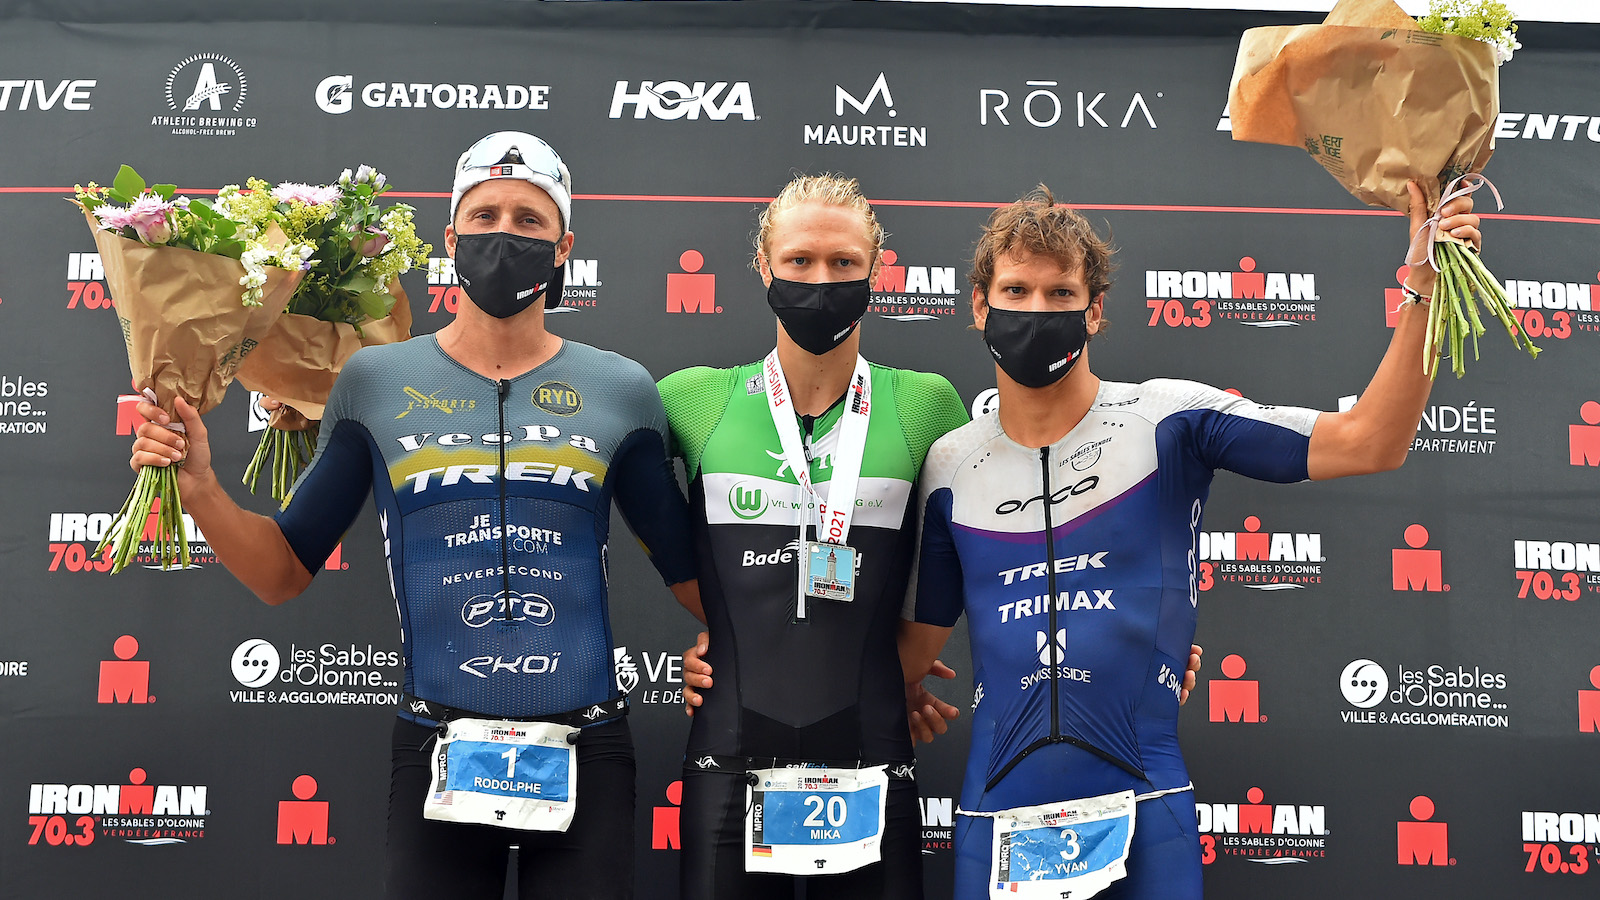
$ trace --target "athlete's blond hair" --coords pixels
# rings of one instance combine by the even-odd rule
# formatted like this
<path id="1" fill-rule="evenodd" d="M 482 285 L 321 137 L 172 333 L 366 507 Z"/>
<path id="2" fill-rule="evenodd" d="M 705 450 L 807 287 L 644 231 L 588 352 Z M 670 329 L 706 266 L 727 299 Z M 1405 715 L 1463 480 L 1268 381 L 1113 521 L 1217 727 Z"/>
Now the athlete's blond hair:
<path id="1" fill-rule="evenodd" d="M 752 267 L 760 271 L 759 257 L 766 254 L 779 214 L 804 203 L 813 202 L 846 208 L 859 212 L 863 217 L 866 235 L 872 246 L 874 261 L 888 236 L 877 219 L 873 208 L 862 192 L 858 180 L 834 173 L 825 173 L 818 175 L 799 175 L 789 182 L 759 215 L 757 232 L 753 241 L 755 253 L 752 259 Z"/>

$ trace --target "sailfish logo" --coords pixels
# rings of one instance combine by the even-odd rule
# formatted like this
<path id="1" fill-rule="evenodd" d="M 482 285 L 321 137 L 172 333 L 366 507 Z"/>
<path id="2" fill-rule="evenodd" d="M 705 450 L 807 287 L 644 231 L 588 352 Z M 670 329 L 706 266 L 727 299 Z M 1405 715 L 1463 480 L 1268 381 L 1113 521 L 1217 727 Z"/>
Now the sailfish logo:
<path id="1" fill-rule="evenodd" d="M 742 519 L 751 520 L 759 517 L 765 509 L 765 501 L 764 492 L 759 488 L 747 488 L 744 482 L 736 483 L 730 490 L 729 497 L 729 505 L 734 514 Z"/>

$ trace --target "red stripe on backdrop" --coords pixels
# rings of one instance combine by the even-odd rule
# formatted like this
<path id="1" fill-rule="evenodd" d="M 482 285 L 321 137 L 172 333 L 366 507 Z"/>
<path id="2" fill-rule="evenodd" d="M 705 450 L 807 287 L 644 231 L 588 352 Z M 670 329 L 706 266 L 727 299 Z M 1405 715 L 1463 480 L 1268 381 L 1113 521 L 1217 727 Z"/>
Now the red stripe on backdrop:
<path id="1" fill-rule="evenodd" d="M 1346 216 L 1398 216 L 1402 214 L 1390 210 L 1140 204 L 1067 204 L 1075 209 L 1103 211 L 1223 213 Z M 626 202 L 745 203 L 768 203 L 771 197 L 610 194 L 576 194 L 574 200 Z M 970 208 L 991 209 L 1003 206 L 1008 202 L 874 199 L 870 201 L 873 205 L 933 208 Z M 1600 218 L 1498 213 L 1479 213 L 1482 219 L 1572 224 L 1600 225 Z M 0 194 L 73 194 L 73 189 L 65 187 L 0 187 Z M 390 191 L 383 196 L 410 199 L 449 199 L 448 192 Z M 217 189 L 181 189 L 178 193 L 214 195 Z"/>

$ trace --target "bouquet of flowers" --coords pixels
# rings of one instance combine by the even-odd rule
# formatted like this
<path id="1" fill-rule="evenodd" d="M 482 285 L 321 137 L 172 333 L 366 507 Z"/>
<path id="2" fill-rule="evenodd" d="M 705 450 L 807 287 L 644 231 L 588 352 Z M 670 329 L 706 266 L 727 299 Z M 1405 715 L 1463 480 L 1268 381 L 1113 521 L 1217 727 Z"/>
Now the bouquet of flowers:
<path id="1" fill-rule="evenodd" d="M 284 311 L 237 373 L 240 382 L 285 404 L 275 411 L 242 481 L 254 493 L 263 470 L 271 469 L 271 496 L 281 501 L 314 454 L 320 418 L 334 382 L 346 361 L 359 347 L 407 340 L 412 317 L 398 275 L 423 262 L 433 248 L 416 238 L 411 205 L 395 204 L 380 210 L 376 199 L 390 189 L 385 176 L 364 164 L 353 173 L 347 168 L 333 186 L 282 183 L 272 188 L 258 178 L 247 181 L 248 193 L 228 185 L 219 194 L 218 206 L 242 222 L 251 234 L 277 227 L 292 241 L 314 248 L 303 264 L 307 270 Z"/>
<path id="2" fill-rule="evenodd" d="M 1438 228 L 1438 209 L 1448 200 L 1490 184 L 1480 174 L 1493 150 L 1493 133 L 1498 111 L 1498 67 L 1518 48 L 1510 13 L 1499 0 L 1432 0 L 1431 14 L 1419 22 L 1410 18 L 1391 0 L 1340 0 L 1321 25 L 1252 28 L 1243 35 L 1230 88 L 1229 108 L 1234 139 L 1302 147 L 1356 197 L 1369 204 L 1409 212 L 1408 181 L 1417 181 L 1427 195 L 1431 217 L 1406 262 L 1433 265 L 1439 276 L 1430 312 L 1424 355 L 1424 370 L 1432 378 L 1447 344 L 1456 377 L 1464 375 L 1464 349 L 1470 334 L 1476 359 L 1479 338 L 1486 330 L 1478 311 L 1478 302 L 1504 325 L 1515 344 L 1538 356 L 1501 286 L 1468 245 Z"/>
<path id="3" fill-rule="evenodd" d="M 131 167 L 122 166 L 110 187 L 91 184 L 75 188 L 75 199 L 92 229 L 125 340 L 133 383 L 147 398 L 172 414 L 179 395 L 202 413 L 219 403 L 240 365 L 282 311 L 300 278 L 311 247 L 289 241 L 279 229 L 246 233 L 238 221 L 204 200 L 176 196 L 173 184 L 148 185 Z M 95 554 L 111 553 L 113 574 L 133 559 L 144 536 L 153 540 L 152 553 L 164 568 L 190 564 L 175 466 L 141 468 L 133 489 Z M 146 534 L 153 508 L 158 512 Z"/>

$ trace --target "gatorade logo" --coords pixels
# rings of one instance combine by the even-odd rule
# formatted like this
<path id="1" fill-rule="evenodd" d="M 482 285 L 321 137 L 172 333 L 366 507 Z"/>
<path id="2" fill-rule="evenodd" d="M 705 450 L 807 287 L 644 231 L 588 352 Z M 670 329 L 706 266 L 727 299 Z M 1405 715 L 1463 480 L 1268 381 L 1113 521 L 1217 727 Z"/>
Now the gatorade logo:
<path id="1" fill-rule="evenodd" d="M 729 492 L 729 506 L 736 516 L 742 519 L 749 520 L 759 518 L 766 506 L 765 498 L 763 490 L 759 488 L 746 488 L 745 483 L 741 482 L 734 485 Z"/>

